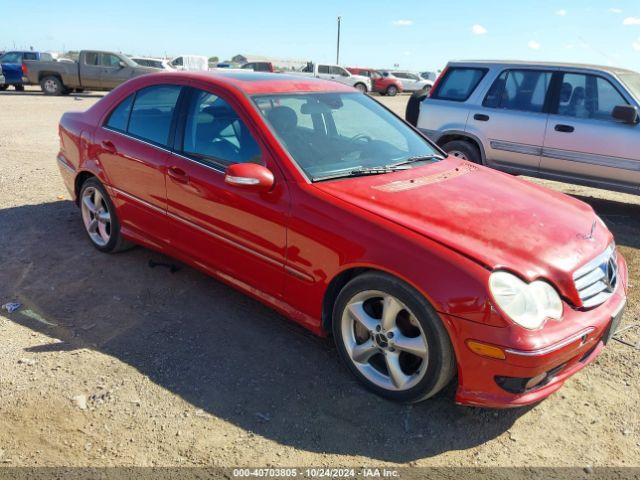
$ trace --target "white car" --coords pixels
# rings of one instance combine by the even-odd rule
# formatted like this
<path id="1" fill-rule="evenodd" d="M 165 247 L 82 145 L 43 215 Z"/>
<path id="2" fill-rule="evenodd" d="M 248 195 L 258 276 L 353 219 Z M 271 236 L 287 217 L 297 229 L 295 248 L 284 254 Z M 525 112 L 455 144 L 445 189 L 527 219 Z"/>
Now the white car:
<path id="1" fill-rule="evenodd" d="M 371 79 L 365 76 L 352 74 L 346 69 L 338 65 L 308 63 L 307 66 L 298 72 L 290 72 L 290 73 L 299 75 L 312 76 L 323 79 L 337 82 L 352 86 L 364 93 L 372 91 L 372 86 Z"/>
<path id="2" fill-rule="evenodd" d="M 384 77 L 390 77 L 398 79 L 401 83 L 404 91 L 409 92 L 413 92 L 423 90 L 429 91 L 433 85 L 432 81 L 423 79 L 416 73 L 404 71 L 383 71 L 382 73 Z"/>
<path id="3" fill-rule="evenodd" d="M 204 56 L 192 55 L 181 55 L 174 58 L 170 61 L 170 65 L 174 68 L 178 70 L 185 71 L 206 71 L 209 69 L 208 62 L 208 58 Z"/>
<path id="4" fill-rule="evenodd" d="M 174 70 L 174 67 L 172 67 L 168 60 L 164 59 L 153 58 L 139 57 L 132 57 L 131 59 L 139 65 L 143 66 L 156 68 L 164 70 Z"/>

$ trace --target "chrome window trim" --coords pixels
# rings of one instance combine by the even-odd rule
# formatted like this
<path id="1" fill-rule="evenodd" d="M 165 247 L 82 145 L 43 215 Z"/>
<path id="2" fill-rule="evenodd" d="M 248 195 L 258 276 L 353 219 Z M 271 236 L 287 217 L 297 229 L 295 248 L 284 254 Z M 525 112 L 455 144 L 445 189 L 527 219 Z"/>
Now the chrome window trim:
<path id="1" fill-rule="evenodd" d="M 221 168 L 216 167 L 207 163 L 202 162 L 186 156 L 174 150 L 164 147 L 158 145 L 144 140 L 121 131 L 105 126 L 100 127 L 111 132 L 115 133 L 128 139 L 137 141 L 144 144 L 181 158 L 210 169 L 216 172 L 224 174 L 225 170 Z"/>

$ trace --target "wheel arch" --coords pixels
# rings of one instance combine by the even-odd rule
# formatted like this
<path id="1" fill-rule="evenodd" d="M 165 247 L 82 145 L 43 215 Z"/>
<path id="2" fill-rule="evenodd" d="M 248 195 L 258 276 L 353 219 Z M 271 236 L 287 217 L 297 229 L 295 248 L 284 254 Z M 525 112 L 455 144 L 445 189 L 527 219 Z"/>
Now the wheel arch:
<path id="1" fill-rule="evenodd" d="M 424 290 L 404 276 L 400 275 L 393 271 L 374 265 L 351 265 L 343 269 L 332 278 L 325 290 L 322 301 L 321 328 L 330 335 L 333 318 L 333 313 L 336 300 L 343 287 L 352 279 L 365 273 L 380 273 L 394 278 L 406 284 L 413 289 L 425 299 L 437 312 L 442 310 L 442 306 L 427 294 Z M 447 331 L 449 327 L 444 321 Z"/>
<path id="2" fill-rule="evenodd" d="M 78 172 L 74 180 L 74 190 L 75 202 L 78 203 L 79 199 L 80 190 L 85 181 L 91 178 L 99 178 L 95 174 L 86 170 Z"/>
<path id="3" fill-rule="evenodd" d="M 63 85 L 65 84 L 64 83 L 62 79 L 62 75 L 58 72 L 52 71 L 42 71 L 38 73 L 38 82 L 41 82 L 44 78 L 52 76 L 58 78 L 62 84 Z"/>
<path id="4" fill-rule="evenodd" d="M 438 136 L 436 142 L 439 147 L 443 147 L 446 143 L 457 140 L 460 141 L 465 141 L 472 144 L 477 148 L 480 153 L 483 165 L 486 165 L 486 155 L 482 141 L 474 135 L 466 132 L 456 131 L 447 131 Z"/>

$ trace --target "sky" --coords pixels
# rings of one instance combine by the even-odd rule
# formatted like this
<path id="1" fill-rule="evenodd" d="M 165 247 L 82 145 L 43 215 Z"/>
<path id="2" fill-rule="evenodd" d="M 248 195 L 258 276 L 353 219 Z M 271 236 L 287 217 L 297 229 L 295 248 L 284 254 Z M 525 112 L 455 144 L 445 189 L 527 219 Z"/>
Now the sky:
<path id="1" fill-rule="evenodd" d="M 69 0 L 43 3 L 34 0 L 2 1 L 0 12 L 0 50 L 31 47 L 44 51 L 99 49 L 149 56 L 176 56 L 182 54 L 217 56 L 222 60 L 239 53 L 328 62 L 336 62 L 337 17 L 341 15 L 340 63 L 345 66 L 363 66 L 377 68 L 398 68 L 423 71 L 443 68 L 449 60 L 472 59 L 505 59 L 580 62 L 620 66 L 640 71 L 640 0 L 484 0 L 384 0 L 298 0 L 230 1 L 158 0 L 151 2 L 112 0 L 104 3 Z"/>

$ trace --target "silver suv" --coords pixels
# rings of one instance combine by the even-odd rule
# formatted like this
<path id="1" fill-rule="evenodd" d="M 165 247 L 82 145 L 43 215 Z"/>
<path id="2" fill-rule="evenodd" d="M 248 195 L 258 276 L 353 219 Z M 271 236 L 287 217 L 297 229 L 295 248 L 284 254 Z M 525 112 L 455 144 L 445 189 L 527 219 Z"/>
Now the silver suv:
<path id="1" fill-rule="evenodd" d="M 611 67 L 554 63 L 531 63 L 504 61 L 467 61 L 449 63 L 428 95 L 418 93 L 413 95 L 407 107 L 406 119 L 451 154 L 504 171 L 632 193 L 640 194 L 640 130 L 638 109 L 640 105 L 640 73 Z"/>

